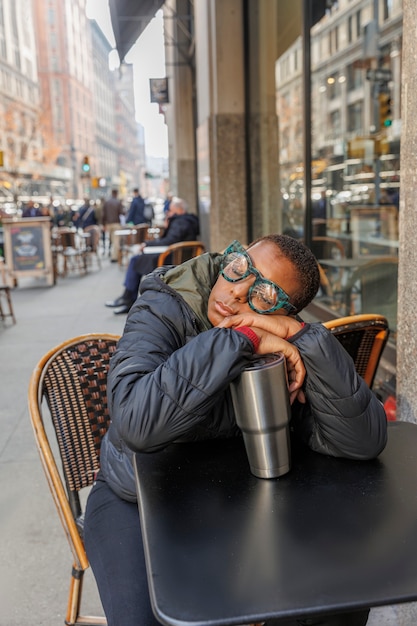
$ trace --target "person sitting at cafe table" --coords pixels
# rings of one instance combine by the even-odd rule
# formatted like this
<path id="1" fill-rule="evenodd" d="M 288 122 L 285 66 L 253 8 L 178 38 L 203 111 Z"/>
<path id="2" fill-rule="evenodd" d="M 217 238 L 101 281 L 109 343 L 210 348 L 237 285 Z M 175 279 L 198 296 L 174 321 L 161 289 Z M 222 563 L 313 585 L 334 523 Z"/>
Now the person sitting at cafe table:
<path id="1" fill-rule="evenodd" d="M 236 423 L 229 385 L 250 363 L 253 356 L 279 352 L 286 356 L 292 417 L 291 422 L 292 437 L 301 439 L 317 453 L 357 460 L 373 459 L 385 448 L 387 437 L 387 420 L 382 404 L 356 372 L 353 361 L 335 337 L 320 323 L 304 323 L 299 314 L 313 299 L 319 287 L 319 273 L 317 263 L 311 251 L 299 241 L 284 235 L 268 235 L 256 240 L 246 249 L 235 240 L 224 253 L 205 253 L 178 266 L 157 268 L 142 281 L 141 294 L 129 312 L 124 331 L 110 365 L 107 384 L 108 405 L 112 423 L 101 444 L 101 467 L 87 501 L 84 531 L 86 551 L 96 579 L 109 626 L 156 626 L 149 599 L 132 460 L 135 452 L 154 452 L 179 441 L 192 443 L 199 440 L 242 436 Z M 368 609 L 346 615 L 307 623 L 364 625 L 367 621 Z"/>
<path id="2" fill-rule="evenodd" d="M 125 289 L 122 295 L 116 299 L 105 303 L 106 306 L 115 308 L 114 314 L 126 314 L 130 309 L 137 297 L 139 287 L 142 277 L 152 271 L 157 265 L 159 253 L 141 254 L 146 246 L 149 249 L 153 247 L 166 246 L 183 241 L 192 241 L 197 239 L 199 232 L 199 221 L 197 216 L 187 212 L 185 201 L 180 198 L 174 197 L 170 204 L 170 208 L 166 216 L 165 229 L 163 236 L 159 238 L 147 241 L 141 245 L 141 253 L 132 257 L 129 262 L 125 277 L 124 285 Z"/>

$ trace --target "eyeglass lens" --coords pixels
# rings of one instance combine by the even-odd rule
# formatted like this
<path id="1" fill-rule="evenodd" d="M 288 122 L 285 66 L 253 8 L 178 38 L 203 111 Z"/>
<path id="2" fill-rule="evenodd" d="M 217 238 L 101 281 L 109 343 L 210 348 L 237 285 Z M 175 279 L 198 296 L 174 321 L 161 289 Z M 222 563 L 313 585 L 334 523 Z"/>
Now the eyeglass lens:
<path id="1" fill-rule="evenodd" d="M 276 286 L 260 277 L 256 270 L 252 267 L 248 258 L 244 253 L 237 252 L 233 252 L 225 256 L 224 260 L 223 275 L 232 282 L 236 282 L 245 278 L 252 273 L 256 276 L 255 282 L 251 287 L 249 291 L 248 298 L 255 309 L 264 312 L 272 309 L 277 305 L 280 295 Z"/>

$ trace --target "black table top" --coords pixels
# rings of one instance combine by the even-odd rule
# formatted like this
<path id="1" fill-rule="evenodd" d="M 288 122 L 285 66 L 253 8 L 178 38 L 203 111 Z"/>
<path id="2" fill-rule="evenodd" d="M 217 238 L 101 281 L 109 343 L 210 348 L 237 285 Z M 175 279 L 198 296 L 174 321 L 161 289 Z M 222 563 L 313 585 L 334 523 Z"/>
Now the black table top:
<path id="1" fill-rule="evenodd" d="M 389 425 L 388 445 L 378 459 L 364 462 L 330 458 L 301 447 L 294 450 L 291 472 L 277 479 L 260 479 L 251 475 L 242 441 L 238 439 L 171 445 L 162 452 L 135 455 L 139 501 L 151 598 L 156 618 L 166 625 L 212 626 L 253 623 L 275 617 L 297 617 L 417 600 L 417 425 L 397 421 Z"/>

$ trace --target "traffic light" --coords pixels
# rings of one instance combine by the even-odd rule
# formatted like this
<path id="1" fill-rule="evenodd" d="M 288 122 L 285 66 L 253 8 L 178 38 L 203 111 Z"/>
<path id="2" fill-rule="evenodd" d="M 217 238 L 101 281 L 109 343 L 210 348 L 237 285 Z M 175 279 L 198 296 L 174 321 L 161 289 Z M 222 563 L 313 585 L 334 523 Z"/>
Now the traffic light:
<path id="1" fill-rule="evenodd" d="M 83 173 L 88 174 L 90 171 L 89 157 L 88 156 L 84 156 L 82 165 L 82 169 Z"/>
<path id="2" fill-rule="evenodd" d="M 386 128 L 392 125 L 392 116 L 391 101 L 391 97 L 389 93 L 379 93 L 379 115 L 380 127 L 381 129 Z"/>

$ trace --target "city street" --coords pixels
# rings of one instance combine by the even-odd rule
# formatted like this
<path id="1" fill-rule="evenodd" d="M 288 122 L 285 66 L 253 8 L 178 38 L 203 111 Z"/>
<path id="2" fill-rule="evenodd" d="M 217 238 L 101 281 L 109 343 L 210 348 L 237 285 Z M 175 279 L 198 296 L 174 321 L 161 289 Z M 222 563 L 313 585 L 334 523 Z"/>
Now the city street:
<path id="1" fill-rule="evenodd" d="M 12 321 L 0 322 L 1 369 L 0 509 L 1 552 L 0 577 L 0 626 L 63 626 L 65 615 L 71 566 L 71 554 L 49 492 L 37 452 L 27 409 L 27 390 L 31 372 L 41 357 L 51 348 L 67 338 L 90 332 L 123 333 L 125 316 L 115 316 L 111 309 L 104 307 L 104 301 L 120 295 L 125 270 L 105 258 L 101 270 L 95 268 L 86 276 L 70 275 L 53 287 L 44 287 L 40 281 L 25 279 L 12 294 L 17 323 L 13 326 Z M 417 604 L 373 609 L 368 626 L 413 626 L 417 621 Z M 101 608 L 91 571 L 86 573 L 83 605 L 86 613 L 102 614 Z"/>

